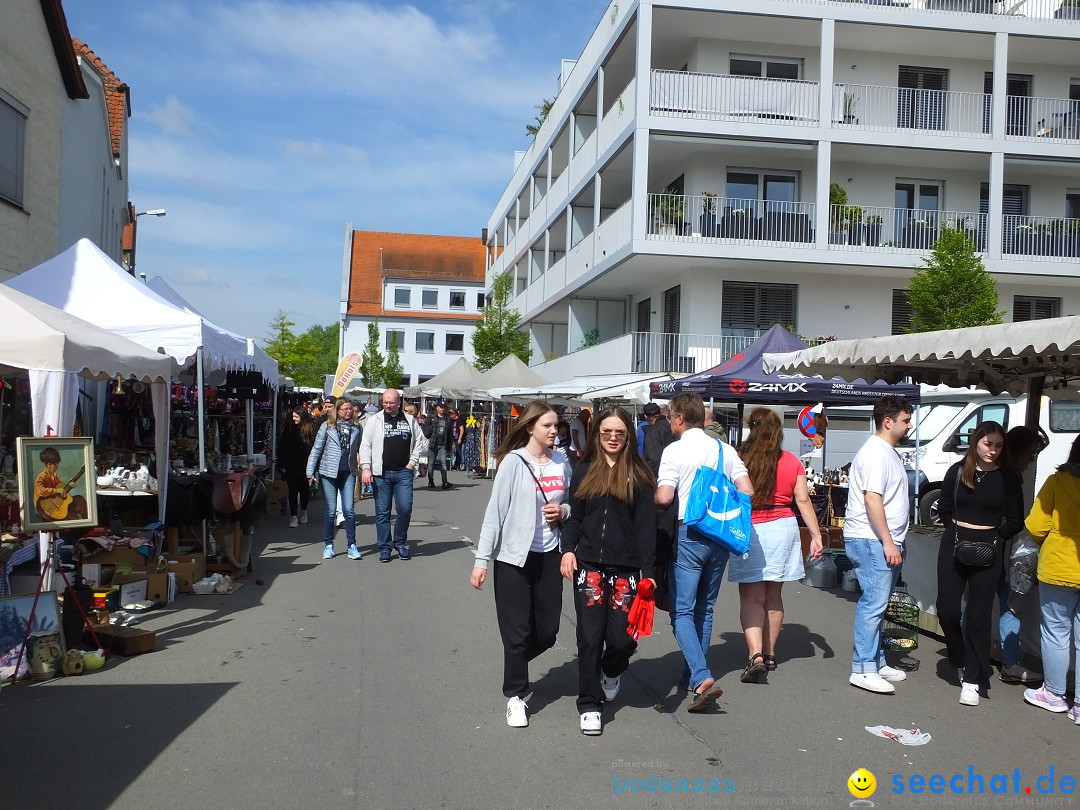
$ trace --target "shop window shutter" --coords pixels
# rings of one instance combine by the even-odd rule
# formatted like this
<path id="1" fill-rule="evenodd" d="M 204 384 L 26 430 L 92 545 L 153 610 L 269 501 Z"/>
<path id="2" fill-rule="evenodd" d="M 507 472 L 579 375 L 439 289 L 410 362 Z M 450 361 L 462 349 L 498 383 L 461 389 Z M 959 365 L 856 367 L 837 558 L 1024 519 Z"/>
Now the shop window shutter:
<path id="1" fill-rule="evenodd" d="M 909 291 L 905 289 L 894 289 L 892 292 L 892 325 L 891 334 L 895 335 L 907 333 L 911 327 L 911 308 L 909 298 Z"/>
<path id="2" fill-rule="evenodd" d="M 22 205 L 24 145 L 26 116 L 0 98 L 0 197 Z"/>
<path id="3" fill-rule="evenodd" d="M 1061 298 L 1053 297 L 1023 296 L 1014 296 L 1013 307 L 1013 322 L 1036 320 L 1059 317 L 1061 312 Z"/>

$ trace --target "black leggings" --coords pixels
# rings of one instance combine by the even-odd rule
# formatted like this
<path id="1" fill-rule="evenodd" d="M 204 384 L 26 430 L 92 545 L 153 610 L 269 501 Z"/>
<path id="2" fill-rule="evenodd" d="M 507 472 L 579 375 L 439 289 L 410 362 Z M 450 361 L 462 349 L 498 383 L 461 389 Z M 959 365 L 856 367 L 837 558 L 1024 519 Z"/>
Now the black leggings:
<path id="1" fill-rule="evenodd" d="M 964 667 L 964 682 L 988 686 L 992 671 L 990 665 L 990 646 L 991 616 L 1001 570 L 1001 553 L 995 554 L 993 563 L 986 567 L 967 566 L 957 561 L 952 556 L 956 538 L 955 528 L 950 527 L 945 530 L 940 544 L 937 564 L 938 584 L 937 609 L 938 619 L 946 642 L 949 664 L 955 668 Z M 967 632 L 966 639 L 962 628 L 961 602 L 966 587 L 967 591 L 966 616 Z M 968 529 L 967 533 L 981 540 L 980 534 L 991 540 L 996 534 L 996 530 L 977 531 Z"/>
<path id="2" fill-rule="evenodd" d="M 288 501 L 291 516 L 297 516 L 297 501 L 301 510 L 307 510 L 310 498 L 311 490 L 303 469 L 298 470 L 287 469 L 283 477 L 289 488 Z"/>

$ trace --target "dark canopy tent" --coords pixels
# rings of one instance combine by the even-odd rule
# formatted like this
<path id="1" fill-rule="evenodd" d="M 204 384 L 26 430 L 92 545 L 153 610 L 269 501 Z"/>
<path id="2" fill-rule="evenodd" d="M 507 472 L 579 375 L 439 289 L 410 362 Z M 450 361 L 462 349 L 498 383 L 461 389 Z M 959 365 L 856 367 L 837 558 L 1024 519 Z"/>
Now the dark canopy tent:
<path id="1" fill-rule="evenodd" d="M 902 396 L 913 404 L 919 402 L 920 390 L 917 385 L 884 383 L 880 381 L 871 384 L 860 378 L 850 382 L 839 377 L 828 378 L 775 372 L 767 373 L 763 370 L 762 354 L 792 352 L 807 348 L 805 344 L 778 323 L 759 339 L 725 362 L 711 369 L 676 380 L 653 383 L 650 389 L 653 399 L 668 399 L 682 393 L 696 393 L 704 399 L 725 402 L 770 404 L 823 403 L 827 405 L 850 405 L 872 404 L 884 396 Z"/>

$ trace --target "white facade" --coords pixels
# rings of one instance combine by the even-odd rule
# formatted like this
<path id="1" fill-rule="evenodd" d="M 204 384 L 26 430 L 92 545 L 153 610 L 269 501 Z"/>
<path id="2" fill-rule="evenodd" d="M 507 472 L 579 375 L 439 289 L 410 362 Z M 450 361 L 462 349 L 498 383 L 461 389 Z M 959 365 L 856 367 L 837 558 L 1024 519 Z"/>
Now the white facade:
<path id="1" fill-rule="evenodd" d="M 79 64 L 89 95 L 88 99 L 65 99 L 62 114 L 61 145 L 61 167 L 59 232 L 57 252 L 61 252 L 82 238 L 89 238 L 117 263 L 123 260 L 123 229 L 128 217 L 127 136 L 126 122 L 122 129 L 120 154 L 114 157 L 104 82 L 96 69 L 80 55 Z"/>
<path id="2" fill-rule="evenodd" d="M 546 376 L 631 371 L 700 371 L 714 365 L 779 320 L 809 338 L 832 334 L 839 338 L 891 334 L 904 326 L 906 285 L 945 223 L 969 233 L 996 282 L 1005 320 L 1080 313 L 1080 10 L 1056 0 L 1027 0 L 1018 12 L 985 0 L 880 0 L 858 3 L 835 0 L 718 0 L 709 3 L 618 0 L 609 6 L 577 62 L 564 78 L 549 117 L 521 160 L 488 223 L 488 285 L 500 272 L 515 274 L 516 304 L 532 337 L 534 361 Z M 847 193 L 846 204 L 829 197 L 833 183 Z"/>
<path id="3" fill-rule="evenodd" d="M 458 280 L 451 281 L 388 277 L 383 280 L 382 306 L 383 314 L 377 317 L 350 315 L 342 320 L 342 353 L 355 352 L 362 354 L 368 339 L 368 324 L 377 319 L 380 332 L 380 350 L 385 357 L 389 351 L 391 333 L 395 335 L 402 367 L 410 385 L 417 385 L 438 374 L 463 356 L 471 362 L 475 359 L 471 340 L 477 316 L 483 311 L 483 283 Z"/>

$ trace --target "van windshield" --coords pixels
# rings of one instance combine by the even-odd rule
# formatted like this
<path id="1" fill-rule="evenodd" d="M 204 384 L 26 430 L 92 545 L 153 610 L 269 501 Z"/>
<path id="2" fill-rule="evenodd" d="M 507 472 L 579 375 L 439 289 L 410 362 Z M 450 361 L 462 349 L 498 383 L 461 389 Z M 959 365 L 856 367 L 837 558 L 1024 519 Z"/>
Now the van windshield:
<path id="1" fill-rule="evenodd" d="M 936 438 L 966 406 L 967 402 L 959 401 L 935 401 L 929 403 L 925 402 L 917 409 L 912 420 L 912 427 L 907 437 L 899 446 L 912 447 L 916 446 L 916 428 L 918 428 L 918 439 L 920 445 L 926 444 Z"/>

